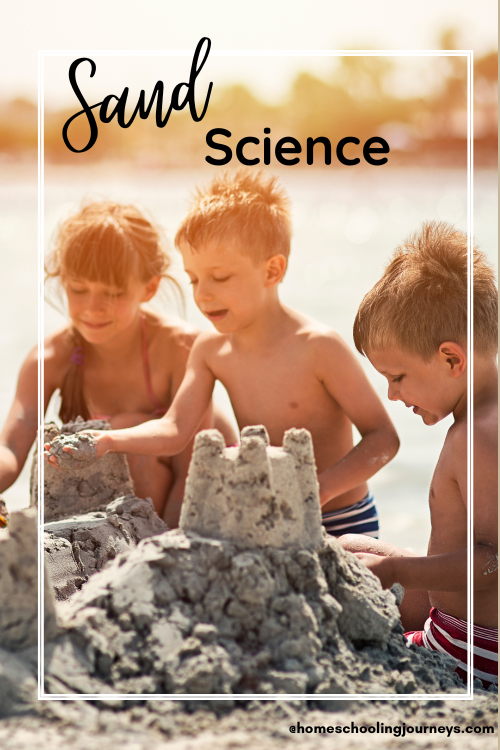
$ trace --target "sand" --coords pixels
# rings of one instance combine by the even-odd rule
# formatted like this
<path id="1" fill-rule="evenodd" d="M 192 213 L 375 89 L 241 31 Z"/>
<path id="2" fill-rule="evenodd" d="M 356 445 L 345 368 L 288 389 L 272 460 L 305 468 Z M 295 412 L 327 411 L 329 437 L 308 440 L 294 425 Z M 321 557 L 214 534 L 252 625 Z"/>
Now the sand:
<path id="1" fill-rule="evenodd" d="M 74 515 L 95 511 L 119 497 L 133 494 L 133 486 L 126 458 L 121 454 L 108 453 L 99 460 L 89 463 L 72 461 L 73 469 L 68 471 L 61 471 L 44 462 L 44 522 Z M 44 443 L 54 441 L 59 450 L 66 444 L 71 445 L 83 439 L 78 433 L 84 430 L 97 430 L 110 429 L 109 423 L 102 421 L 84 421 L 79 417 L 75 422 L 67 423 L 60 429 L 53 423 L 45 424 Z M 36 451 L 31 476 L 31 505 L 37 505 L 37 468 Z M 92 452 L 90 443 L 87 451 Z"/>
<path id="2" fill-rule="evenodd" d="M 132 495 L 126 495 L 117 498 L 97 511 L 67 517 L 46 523 L 44 529 L 44 540 L 45 562 L 55 597 L 59 601 L 67 600 L 95 573 L 103 568 L 106 563 L 116 557 L 120 553 L 134 548 L 141 540 L 164 532 L 168 527 L 157 515 L 150 499 L 143 500 Z"/>
<path id="3" fill-rule="evenodd" d="M 73 471 L 83 468 L 87 468 L 98 460 L 95 439 L 91 434 L 77 434 L 71 435 L 61 435 L 55 438 L 51 443 L 48 452 L 48 457 L 55 457 L 57 461 L 57 466 L 63 471 Z"/>
<path id="4" fill-rule="evenodd" d="M 434 750 L 494 750 L 498 747 L 497 726 L 498 710 L 495 695 L 476 696 L 473 702 L 434 700 L 390 701 L 267 701 L 128 701 L 126 706 L 120 702 L 46 701 L 38 703 L 36 712 L 0 720 L 0 746 L 15 750 L 30 750 L 34 747 L 58 750 L 70 746 L 76 750 L 114 750 L 118 747 L 128 750 L 203 750 L 214 748 L 225 750 L 279 750 L 292 747 L 301 750 L 316 750 L 335 746 L 357 750 L 381 749 Z M 290 726 L 297 728 L 297 721 L 302 726 L 348 729 L 344 732 L 330 734 L 290 732 Z M 379 729 L 390 727 L 394 733 L 369 732 L 370 728 L 377 729 L 377 721 Z M 358 732 L 352 732 L 351 723 L 356 725 Z M 486 727 L 494 729 L 487 734 Z"/>
<path id="5" fill-rule="evenodd" d="M 228 694 L 229 700 L 156 701 L 144 699 L 71 702 L 36 700 L 36 529 L 33 510 L 14 514 L 10 528 L 0 532 L 0 638 L 0 716 L 0 745 L 15 748 L 73 745 L 78 750 L 93 747 L 160 748 L 168 737 L 170 747 L 185 750 L 211 746 L 233 748 L 324 747 L 325 736 L 289 731 L 290 726 L 366 726 L 366 733 L 348 734 L 349 748 L 401 746 L 401 737 L 369 732 L 368 726 L 415 727 L 421 724 L 455 726 L 450 735 L 406 733 L 403 747 L 491 748 L 497 734 L 465 733 L 466 726 L 496 726 L 496 695 L 479 690 L 474 702 L 432 700 L 376 701 L 328 700 L 329 694 L 386 694 L 395 698 L 414 693 L 465 693 L 449 657 L 405 645 L 394 593 L 382 590 L 377 579 L 352 555 L 315 526 L 319 501 L 311 472 L 307 437 L 294 431 L 282 448 L 270 448 L 261 429 L 242 436 L 242 449 L 225 449 L 214 432 L 200 436 L 190 472 L 180 528 L 140 539 L 135 522 L 150 530 L 155 524 L 151 503 L 132 497 L 116 497 L 104 508 L 59 520 L 59 535 L 54 534 L 54 522 L 48 524 L 63 570 L 68 563 L 67 546 L 78 543 L 79 554 L 70 557 L 82 582 L 73 590 L 46 595 L 45 690 L 54 693 Z M 310 694 L 310 700 L 259 702 L 244 696 L 250 694 Z M 94 554 L 117 531 L 125 546 L 111 559 Z M 248 532 L 245 521 L 259 513 L 264 520 L 260 537 Z M 22 581 L 23 595 L 9 600 Z M 235 493 L 240 503 L 230 503 Z"/>
<path id="6" fill-rule="evenodd" d="M 61 621 L 66 635 L 54 643 L 45 673 L 48 690 L 54 693 L 89 692 L 113 693 L 272 694 L 414 693 L 463 692 L 450 657 L 405 645 L 394 596 L 384 589 L 351 553 L 344 552 L 335 539 L 328 539 L 317 553 L 306 550 L 240 550 L 228 542 L 186 535 L 180 531 L 171 531 L 141 542 L 136 549 L 121 554 L 76 593 L 65 608 Z"/>

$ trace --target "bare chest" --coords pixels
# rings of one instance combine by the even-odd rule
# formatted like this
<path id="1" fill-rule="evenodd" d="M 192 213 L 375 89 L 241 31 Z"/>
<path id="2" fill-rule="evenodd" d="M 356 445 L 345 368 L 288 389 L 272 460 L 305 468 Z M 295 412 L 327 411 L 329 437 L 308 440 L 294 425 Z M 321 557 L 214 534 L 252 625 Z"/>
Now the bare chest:
<path id="1" fill-rule="evenodd" d="M 323 384 L 316 376 L 312 364 L 305 353 L 301 354 L 299 350 L 290 349 L 264 356 L 244 356 L 234 352 L 219 358 L 215 365 L 215 375 L 223 384 L 227 390 L 240 428 L 247 425 L 264 424 L 268 430 L 272 444 L 281 445 L 284 431 L 293 427 L 306 427 L 318 439 L 325 425 L 340 420 L 343 413 L 338 404 L 326 390 Z"/>
<path id="2" fill-rule="evenodd" d="M 83 372 L 83 389 L 86 400 L 92 412 L 99 414 L 116 415 L 122 413 L 138 412 L 148 414 L 158 407 L 156 401 L 168 407 L 170 401 L 170 374 L 166 371 L 163 377 L 158 377 L 159 373 L 155 372 L 153 377 L 142 361 L 137 358 L 125 364 L 116 363 L 98 367 L 85 364 Z"/>

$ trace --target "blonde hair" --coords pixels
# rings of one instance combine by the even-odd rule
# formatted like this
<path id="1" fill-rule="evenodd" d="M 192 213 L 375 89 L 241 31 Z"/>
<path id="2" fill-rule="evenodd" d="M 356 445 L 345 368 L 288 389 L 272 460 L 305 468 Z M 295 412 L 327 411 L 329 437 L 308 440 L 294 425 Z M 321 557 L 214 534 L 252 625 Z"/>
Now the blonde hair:
<path id="1" fill-rule="evenodd" d="M 67 278 L 72 276 L 126 290 L 131 277 L 146 283 L 157 275 L 170 281 L 182 297 L 182 292 L 177 282 L 167 273 L 171 262 L 165 247 L 160 230 L 135 207 L 111 202 L 94 202 L 85 205 L 62 223 L 59 229 L 53 250 L 48 257 L 45 265 L 46 279 L 59 279 L 64 283 Z M 61 401 L 60 416 L 64 423 L 79 416 L 90 420 L 90 413 L 83 394 L 83 353 L 85 342 L 76 330 L 72 329 L 71 334 L 77 356 L 72 356 L 70 365 L 61 387 Z"/>
<path id="2" fill-rule="evenodd" d="M 126 288 L 131 277 L 138 278 L 145 283 L 157 276 L 171 279 L 167 272 L 170 265 L 170 259 L 164 247 L 160 231 L 134 206 L 108 202 L 85 204 L 80 211 L 72 215 L 60 226 L 54 248 L 45 263 L 46 278 L 60 277 L 63 281 L 70 275 L 104 283 L 121 289 Z"/>
<path id="3" fill-rule="evenodd" d="M 267 176 L 261 171 L 239 170 L 235 173 L 225 172 L 215 177 L 206 189 L 197 189 L 188 213 L 178 229 L 175 239 L 176 246 L 187 242 L 194 250 L 199 251 L 204 245 L 212 241 L 231 242 L 236 244 L 241 253 L 252 258 L 255 263 L 261 262 L 278 253 L 289 259 L 291 235 L 290 203 L 287 195 L 274 176 Z"/>
<path id="4" fill-rule="evenodd" d="M 419 231 L 411 235 L 394 253 L 382 277 L 363 299 L 355 318 L 353 334 L 356 348 L 363 354 L 393 346 L 418 355 L 428 362 L 444 341 L 453 341 L 465 347 L 467 342 L 467 235 L 448 223 L 431 221 L 424 223 Z M 474 350 L 482 354 L 494 353 L 497 349 L 498 313 L 498 297 L 493 269 L 482 252 L 474 246 L 473 253 L 473 288 Z"/>

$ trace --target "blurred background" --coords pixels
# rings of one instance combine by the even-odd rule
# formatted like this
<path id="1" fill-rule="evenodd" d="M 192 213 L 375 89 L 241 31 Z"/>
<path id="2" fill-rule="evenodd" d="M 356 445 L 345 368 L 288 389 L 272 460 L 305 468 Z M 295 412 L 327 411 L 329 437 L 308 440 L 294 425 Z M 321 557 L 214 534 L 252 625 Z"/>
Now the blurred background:
<path id="1" fill-rule="evenodd" d="M 207 154 L 221 158 L 221 152 L 212 152 L 205 143 L 206 133 L 213 128 L 230 129 L 233 150 L 238 139 L 249 135 L 263 138 L 263 128 L 270 127 L 272 143 L 285 136 L 293 136 L 303 144 L 304 153 L 307 137 L 328 137 L 334 146 L 342 137 L 354 135 L 363 142 L 374 135 L 384 137 L 391 146 L 390 168 L 407 166 L 466 167 L 467 108 L 467 67 L 465 56 L 396 57 L 384 56 L 315 57 L 229 56 L 219 57 L 214 49 L 195 84 L 201 111 L 209 81 L 215 82 L 207 114 L 201 122 L 194 124 L 188 109 L 173 113 L 164 129 L 155 126 L 155 106 L 147 121 L 137 117 L 130 128 L 121 128 L 114 119 L 105 125 L 98 121 L 99 135 L 96 144 L 87 152 L 75 155 L 65 145 L 60 134 L 67 119 L 82 109 L 68 81 L 68 70 L 75 56 L 44 57 L 45 119 L 45 155 L 47 164 L 80 166 L 112 161 L 149 169 L 200 168 Z M 188 79 L 191 62 L 188 57 L 118 57 L 106 57 L 90 53 L 98 68 L 91 80 L 89 63 L 79 65 L 77 80 L 89 105 L 99 102 L 108 94 L 119 96 L 127 85 L 129 115 L 136 104 L 142 88 L 148 103 L 157 80 L 165 82 L 164 113 L 175 84 Z M 495 167 L 497 148 L 497 51 L 491 50 L 474 59 L 474 150 L 476 167 Z M 37 100 L 17 96 L 0 103 L 0 159 L 4 165 L 32 158 L 37 149 Z M 69 128 L 69 139 L 77 149 L 88 143 L 89 128 L 86 116 L 79 116 Z M 458 33 L 451 29 L 441 34 L 438 49 L 456 50 Z M 263 154 L 257 146 L 245 147 L 250 157 Z M 239 80 L 228 80 L 228 70 L 240 69 Z M 317 146 L 314 166 L 321 165 L 321 148 Z M 305 152 L 300 163 L 305 167 Z M 333 168 L 341 166 L 333 159 Z"/>
<path id="2" fill-rule="evenodd" d="M 159 222 L 171 241 L 195 186 L 208 182 L 217 169 L 206 164 L 206 132 L 215 127 L 232 131 L 231 147 L 243 136 L 263 137 L 263 128 L 270 127 L 272 141 L 291 135 L 304 145 L 307 137 L 329 137 L 333 147 L 344 136 L 386 138 L 391 148 L 388 163 L 381 167 L 340 165 L 333 155 L 331 166 L 321 165 L 322 150 L 318 146 L 314 164 L 282 167 L 273 159 L 268 169 L 278 174 L 292 201 L 294 234 L 290 264 L 281 293 L 284 302 L 333 327 L 352 345 L 352 322 L 361 298 L 379 277 L 392 250 L 424 220 L 441 218 L 467 230 L 467 132 L 466 63 L 464 57 L 372 56 L 228 56 L 210 56 L 196 85 L 202 103 L 209 80 L 215 83 L 207 115 L 200 123 L 194 123 L 187 112 L 174 113 L 164 130 L 155 127 L 153 116 L 124 130 L 112 123 L 100 126 L 97 144 L 87 153 L 71 154 L 60 137 L 64 122 L 80 108 L 66 77 L 73 55 L 45 58 L 45 165 L 44 196 L 45 250 L 49 250 L 59 222 L 86 199 L 110 199 L 137 204 Z M 0 423 L 6 417 L 20 364 L 37 337 L 36 179 L 37 123 L 36 92 L 20 80 L 0 102 L 0 250 L 2 262 L 0 311 L 5 321 L 1 328 Z M 477 27 L 475 12 L 468 23 L 463 2 L 450 27 L 426 4 L 421 6 L 427 25 L 418 28 L 421 48 L 450 50 L 475 47 L 474 91 L 475 155 L 474 198 L 474 232 L 477 242 L 496 265 L 497 231 L 497 65 L 496 34 L 490 30 L 496 11 L 489 3 L 490 23 Z M 387 402 L 385 381 L 362 359 L 367 372 L 393 418 L 403 443 L 399 455 L 370 483 L 379 505 L 382 538 L 420 553 L 425 551 L 429 532 L 428 487 L 450 420 L 429 429 L 402 405 Z M 188 77 L 191 57 L 106 57 L 95 52 L 96 74 L 92 80 L 82 65 L 81 88 L 92 105 L 110 93 L 118 95 L 128 85 L 131 109 L 143 87 L 147 101 L 157 79 L 165 82 L 166 104 L 173 86 Z M 185 291 L 186 303 L 184 312 L 166 290 L 155 304 L 167 314 L 183 315 L 203 329 L 211 326 L 194 307 L 177 252 L 172 249 L 173 272 Z M 397 27 L 388 30 L 381 25 L 358 49 L 402 49 Z M 347 45 L 327 14 L 322 32 L 316 31 L 316 49 L 341 49 Z M 11 510 L 28 504 L 27 469 L 15 485 L 4 494 Z M 65 323 L 64 311 L 45 305 L 46 333 Z M 70 131 L 73 142 L 83 145 L 89 136 L 84 117 Z M 227 32 L 219 49 L 238 48 Z M 231 408 L 221 387 L 215 397 L 225 408 Z M 260 155 L 258 146 L 247 146 L 248 156 Z M 229 167 L 239 166 L 234 157 Z"/>

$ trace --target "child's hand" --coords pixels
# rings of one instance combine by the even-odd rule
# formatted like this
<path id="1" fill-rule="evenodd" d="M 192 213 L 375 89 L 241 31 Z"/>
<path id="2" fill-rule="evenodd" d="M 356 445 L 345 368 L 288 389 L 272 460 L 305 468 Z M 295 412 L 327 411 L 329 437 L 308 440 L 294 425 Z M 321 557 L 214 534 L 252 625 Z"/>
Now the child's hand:
<path id="1" fill-rule="evenodd" d="M 51 454 L 51 443 L 44 443 L 44 455 L 45 461 L 56 469 L 60 470 L 57 461 L 57 457 L 53 454 Z"/>
<path id="2" fill-rule="evenodd" d="M 393 557 L 377 555 L 364 552 L 357 552 L 359 553 L 354 553 L 359 560 L 375 575 L 378 577 L 384 589 L 390 588 L 396 582 L 394 576 L 392 569 L 392 564 Z"/>
<path id="3" fill-rule="evenodd" d="M 108 450 L 105 446 L 105 439 L 109 434 L 110 431 L 100 430 L 86 430 L 76 434 L 81 435 L 88 435 L 93 438 L 96 455 L 98 460 L 100 458 L 108 452 Z"/>
<path id="4" fill-rule="evenodd" d="M 106 436 L 106 431 L 87 430 L 70 435 L 62 435 L 57 437 L 50 443 L 44 445 L 45 451 L 44 453 L 46 461 L 55 468 L 60 469 L 72 470 L 85 468 L 89 466 L 101 457 L 107 452 L 105 447 L 103 438 Z"/>
<path id="5" fill-rule="evenodd" d="M 5 502 L 2 496 L 0 496 L 0 528 L 3 528 L 7 526 L 9 522 L 9 513 Z"/>

